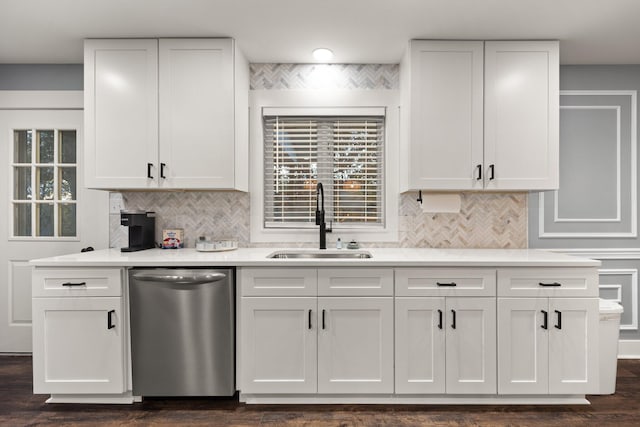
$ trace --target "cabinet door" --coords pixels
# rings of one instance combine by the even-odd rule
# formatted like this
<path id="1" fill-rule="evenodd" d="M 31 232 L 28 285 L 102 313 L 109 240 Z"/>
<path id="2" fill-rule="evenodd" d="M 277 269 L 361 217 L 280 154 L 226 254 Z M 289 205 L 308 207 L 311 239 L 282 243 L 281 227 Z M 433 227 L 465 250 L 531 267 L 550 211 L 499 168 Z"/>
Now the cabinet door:
<path id="1" fill-rule="evenodd" d="M 559 53 L 557 41 L 505 41 L 501 42 L 485 42 L 485 135 L 484 144 L 485 184 L 486 189 L 513 190 L 540 190 L 557 189 L 559 183 Z"/>
<path id="2" fill-rule="evenodd" d="M 232 39 L 160 39 L 159 44 L 159 65 L 160 162 L 161 172 L 160 186 L 164 188 L 187 188 L 234 189 L 234 73 Z"/>
<path id="3" fill-rule="evenodd" d="M 317 333 L 316 298 L 242 298 L 240 339 L 241 343 L 241 371 L 240 388 L 243 393 L 315 393 L 317 381 Z"/>
<path id="4" fill-rule="evenodd" d="M 589 394 L 598 392 L 599 375 L 598 350 L 599 310 L 599 302 L 597 298 L 574 299 L 550 298 L 549 303 L 550 318 L 549 335 L 549 394 Z"/>
<path id="5" fill-rule="evenodd" d="M 318 393 L 392 393 L 394 388 L 393 351 L 393 297 L 352 298 L 318 298 L 319 319 L 318 348 Z"/>
<path id="6" fill-rule="evenodd" d="M 414 189 L 481 189 L 483 185 L 482 179 L 478 179 L 483 160 L 483 41 L 415 41 L 411 43 L 411 83 L 411 125 L 408 161 L 410 166 L 409 188 Z"/>
<path id="7" fill-rule="evenodd" d="M 136 189 L 155 188 L 158 184 L 158 67 L 157 40 L 85 40 L 84 72 L 85 140 L 85 183 L 88 188 L 127 188 Z"/>
<path id="8" fill-rule="evenodd" d="M 497 393 L 496 350 L 496 298 L 466 298 L 446 298 L 446 394 L 493 394 Z"/>
<path id="9" fill-rule="evenodd" d="M 125 391 L 125 382 L 123 324 L 125 317 L 122 307 L 122 297 L 82 298 L 71 298 L 34 298 L 32 303 L 33 309 L 33 385 L 35 394 L 82 394 L 121 393 Z"/>
<path id="10" fill-rule="evenodd" d="M 444 320 L 445 298 L 396 298 L 395 305 L 395 393 L 402 394 L 445 393 L 445 330 Z"/>
<path id="11" fill-rule="evenodd" d="M 547 394 L 549 390 L 548 377 L 549 370 L 548 365 L 548 330 L 551 325 L 547 298 L 498 298 L 498 394 Z"/>

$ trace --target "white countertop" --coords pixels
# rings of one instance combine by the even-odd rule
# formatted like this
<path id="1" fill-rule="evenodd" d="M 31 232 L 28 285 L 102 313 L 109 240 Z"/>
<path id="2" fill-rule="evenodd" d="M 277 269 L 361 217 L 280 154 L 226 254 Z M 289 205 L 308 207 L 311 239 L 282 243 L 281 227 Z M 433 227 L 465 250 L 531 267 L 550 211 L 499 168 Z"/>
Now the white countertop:
<path id="1" fill-rule="evenodd" d="M 531 267 L 535 266 L 558 267 L 596 267 L 601 265 L 600 261 L 541 250 L 527 249 L 445 249 L 423 248 L 394 248 L 390 249 L 364 248 L 359 251 L 371 252 L 372 258 L 368 259 L 268 259 L 268 255 L 276 251 L 318 251 L 313 249 L 264 248 L 243 248 L 231 251 L 219 252 L 199 252 L 194 249 L 152 249 L 136 252 L 123 253 L 118 249 L 107 249 L 32 260 L 31 264 L 38 267 L 178 267 L 266 266 L 350 266 L 413 267 L 456 266 L 479 267 Z M 344 249 L 340 252 L 349 252 Z"/>

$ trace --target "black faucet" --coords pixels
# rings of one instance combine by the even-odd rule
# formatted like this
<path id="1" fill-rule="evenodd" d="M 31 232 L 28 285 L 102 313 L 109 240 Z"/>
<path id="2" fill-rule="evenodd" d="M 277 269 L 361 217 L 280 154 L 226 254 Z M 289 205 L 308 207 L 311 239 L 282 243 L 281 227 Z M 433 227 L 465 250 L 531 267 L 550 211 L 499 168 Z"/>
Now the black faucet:
<path id="1" fill-rule="evenodd" d="M 317 203 L 316 208 L 316 219 L 315 224 L 319 226 L 319 249 L 326 249 L 326 233 L 331 232 L 331 228 L 327 229 L 325 221 L 324 198 L 324 193 L 322 183 L 319 182 L 317 183 L 316 192 Z"/>

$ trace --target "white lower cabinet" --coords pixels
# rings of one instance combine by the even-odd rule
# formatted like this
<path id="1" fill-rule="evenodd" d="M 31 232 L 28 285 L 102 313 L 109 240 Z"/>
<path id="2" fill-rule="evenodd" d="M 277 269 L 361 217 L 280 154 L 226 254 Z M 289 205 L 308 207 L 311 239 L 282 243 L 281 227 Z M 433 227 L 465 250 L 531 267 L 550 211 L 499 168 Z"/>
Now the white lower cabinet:
<path id="1" fill-rule="evenodd" d="M 396 358 L 395 393 L 403 394 L 496 394 L 496 335 L 495 298 L 457 297 L 446 297 L 428 298 L 410 297 L 406 298 L 398 297 L 396 301 Z"/>
<path id="2" fill-rule="evenodd" d="M 246 297 L 242 299 L 241 338 L 241 389 L 243 393 L 393 393 L 393 298 L 366 298 Z"/>
<path id="3" fill-rule="evenodd" d="M 33 298 L 33 388 L 35 394 L 100 394 L 123 393 L 125 389 L 125 354 L 123 334 L 124 311 L 122 297 L 72 297 L 68 298 Z"/>
<path id="4" fill-rule="evenodd" d="M 393 351 L 394 346 L 392 281 L 394 270 L 346 268 L 321 270 L 304 268 L 290 270 L 243 268 L 238 273 L 241 301 L 239 333 L 240 353 L 240 389 L 243 394 L 334 394 L 355 393 L 359 394 L 392 393 L 394 388 Z M 336 284 L 317 292 L 319 276 L 324 284 Z M 346 278 L 353 279 L 353 286 L 346 282 Z M 367 296 L 368 291 L 377 296 Z M 317 296 L 319 294 L 339 296 Z"/>
<path id="5" fill-rule="evenodd" d="M 319 324 L 318 337 L 318 393 L 393 393 L 393 298 L 389 297 L 372 298 L 348 297 L 340 298 L 327 297 L 318 299 Z"/>
<path id="6" fill-rule="evenodd" d="M 240 385 L 243 393 L 315 393 L 317 389 L 317 298 L 295 297 L 291 298 L 281 297 L 272 298 L 264 297 L 248 297 L 242 299 L 241 323 L 242 327 L 240 338 L 242 351 Z"/>
<path id="7" fill-rule="evenodd" d="M 583 394 L 596 393 L 598 385 L 598 338 L 599 304 L 597 298 L 498 298 L 498 390 L 500 394 Z"/>

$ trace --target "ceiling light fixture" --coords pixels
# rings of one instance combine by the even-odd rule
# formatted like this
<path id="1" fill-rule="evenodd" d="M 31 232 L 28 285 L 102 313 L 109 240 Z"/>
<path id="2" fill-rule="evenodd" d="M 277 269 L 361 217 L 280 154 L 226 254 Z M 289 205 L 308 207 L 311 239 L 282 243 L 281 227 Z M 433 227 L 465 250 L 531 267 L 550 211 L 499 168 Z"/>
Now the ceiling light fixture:
<path id="1" fill-rule="evenodd" d="M 320 61 L 327 62 L 325 61 L 330 61 L 334 56 L 333 52 L 330 49 L 326 48 L 318 48 L 312 51 L 312 53 L 315 60 Z"/>

